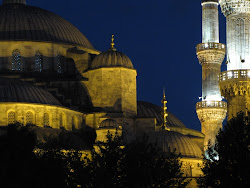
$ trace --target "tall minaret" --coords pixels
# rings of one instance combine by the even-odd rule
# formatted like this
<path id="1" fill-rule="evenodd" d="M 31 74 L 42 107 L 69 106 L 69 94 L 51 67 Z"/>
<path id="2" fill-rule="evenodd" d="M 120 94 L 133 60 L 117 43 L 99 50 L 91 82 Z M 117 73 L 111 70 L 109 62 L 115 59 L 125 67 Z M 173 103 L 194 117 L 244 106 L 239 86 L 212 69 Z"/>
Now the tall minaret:
<path id="1" fill-rule="evenodd" d="M 204 148 L 206 151 L 209 141 L 211 145 L 214 145 L 216 136 L 220 128 L 222 128 L 222 123 L 226 116 L 227 108 L 226 102 L 223 102 L 222 99 L 219 86 L 219 80 L 218 78 L 221 71 L 221 64 L 224 59 L 226 51 L 225 45 L 219 42 L 219 32 L 218 9 L 218 0 L 202 0 L 202 43 L 198 44 L 196 48 L 197 52 L 197 56 L 202 67 L 202 101 L 197 103 L 196 108 L 197 114 L 201 124 L 202 133 L 205 135 Z"/>
<path id="2" fill-rule="evenodd" d="M 228 120 L 235 116 L 241 111 L 245 113 L 250 109 L 250 0 L 220 0 L 221 9 L 226 18 L 227 24 L 227 71 L 223 72 L 220 77 L 220 84 L 222 95 L 227 99 L 228 107 Z"/>

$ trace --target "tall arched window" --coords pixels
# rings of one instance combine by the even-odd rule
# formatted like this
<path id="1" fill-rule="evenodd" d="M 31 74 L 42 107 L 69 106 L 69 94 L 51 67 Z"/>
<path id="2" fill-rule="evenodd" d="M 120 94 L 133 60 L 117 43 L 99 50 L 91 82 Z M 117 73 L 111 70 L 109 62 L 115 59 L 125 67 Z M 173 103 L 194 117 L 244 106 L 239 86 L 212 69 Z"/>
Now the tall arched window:
<path id="1" fill-rule="evenodd" d="M 45 126 L 50 126 L 49 118 L 49 114 L 48 113 L 44 113 L 44 126 L 47 127 Z"/>
<path id="2" fill-rule="evenodd" d="M 61 74 L 63 72 L 62 61 L 62 57 L 59 53 L 57 56 L 57 61 L 56 59 L 57 63 L 56 61 L 57 65 L 57 72 Z"/>
<path id="3" fill-rule="evenodd" d="M 38 51 L 36 51 L 35 56 L 35 71 L 38 72 L 42 72 L 43 64 L 43 55 Z"/>
<path id="4" fill-rule="evenodd" d="M 16 49 L 16 51 L 15 49 L 12 53 L 12 71 L 21 71 L 21 58 L 20 51 Z"/>
<path id="5" fill-rule="evenodd" d="M 14 111 L 12 111 L 8 113 L 8 126 L 10 124 L 14 124 L 16 121 L 16 115 Z"/>
<path id="6" fill-rule="evenodd" d="M 59 123 L 61 128 L 66 128 L 66 122 L 65 115 L 62 113 L 60 113 L 59 118 Z"/>
<path id="7" fill-rule="evenodd" d="M 72 118 L 72 128 L 73 130 L 77 128 L 75 127 L 78 127 L 78 118 L 74 116 Z"/>
<path id="8" fill-rule="evenodd" d="M 29 111 L 29 112 L 26 113 L 26 124 L 34 124 L 34 117 L 33 113 Z"/>

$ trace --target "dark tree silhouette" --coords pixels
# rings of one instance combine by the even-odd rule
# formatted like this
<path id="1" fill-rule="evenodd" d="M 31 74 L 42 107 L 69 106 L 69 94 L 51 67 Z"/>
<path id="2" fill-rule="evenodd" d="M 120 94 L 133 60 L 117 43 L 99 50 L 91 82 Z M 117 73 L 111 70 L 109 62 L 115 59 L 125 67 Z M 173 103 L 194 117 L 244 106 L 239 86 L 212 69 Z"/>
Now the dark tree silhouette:
<path id="1" fill-rule="evenodd" d="M 248 187 L 250 186 L 250 127 L 249 116 L 245 116 L 243 113 L 239 113 L 236 117 L 230 120 L 224 128 L 224 130 L 220 130 L 217 136 L 217 140 L 214 148 L 209 147 L 207 158 L 204 158 L 204 166 L 202 169 L 204 176 L 203 178 L 199 179 L 198 184 L 199 182 L 200 187 Z"/>
<path id="2" fill-rule="evenodd" d="M 112 135 L 108 133 L 107 138 L 107 143 L 98 143 L 97 151 L 93 151 L 92 160 L 88 166 L 90 176 L 89 177 L 90 183 L 87 185 L 82 184 L 83 187 L 88 187 L 105 188 L 103 187 L 117 188 L 124 187 L 133 188 L 142 187 L 140 188 L 165 187 L 186 187 L 189 182 L 182 177 L 181 166 L 178 156 L 171 152 L 165 153 L 154 145 L 148 144 L 146 139 L 142 142 L 129 144 L 123 146 L 122 139 L 117 135 Z"/>

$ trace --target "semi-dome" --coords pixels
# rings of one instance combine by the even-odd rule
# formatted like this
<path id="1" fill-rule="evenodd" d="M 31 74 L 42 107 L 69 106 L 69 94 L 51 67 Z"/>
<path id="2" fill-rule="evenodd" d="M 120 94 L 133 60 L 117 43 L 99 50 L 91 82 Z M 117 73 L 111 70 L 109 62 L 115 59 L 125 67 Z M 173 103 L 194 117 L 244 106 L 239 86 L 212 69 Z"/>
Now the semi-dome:
<path id="1" fill-rule="evenodd" d="M 150 143 L 157 144 L 158 147 L 162 149 L 166 152 L 170 150 L 171 152 L 175 151 L 176 155 L 181 154 L 182 157 L 193 158 L 202 158 L 202 152 L 198 145 L 188 137 L 181 134 L 177 132 L 162 130 L 161 131 L 151 132 L 153 133 L 149 134 L 149 140 L 148 140 Z"/>
<path id="2" fill-rule="evenodd" d="M 0 6 L 0 41 L 25 41 L 50 42 L 68 44 L 79 45 L 90 49 L 94 49 L 92 45 L 84 35 L 75 27 L 72 24 L 61 17 L 53 13 L 40 8 L 26 5 L 26 0 L 4 0 L 2 6 Z"/>
<path id="3" fill-rule="evenodd" d="M 159 126 L 163 124 L 163 117 L 162 112 L 163 112 L 161 107 L 158 106 L 151 103 L 146 102 L 142 101 L 138 101 L 137 104 L 137 117 L 142 118 L 156 118 L 157 122 L 158 127 Z M 172 113 L 168 112 L 167 121 L 167 126 L 170 127 L 181 127 L 185 128 L 186 126 L 175 116 Z"/>
<path id="4" fill-rule="evenodd" d="M 43 104 L 56 105 L 61 106 L 60 102 L 50 93 L 47 91 L 41 88 L 23 81 L 17 80 L 19 79 L 4 78 L 0 78 L 0 102 L 13 102 L 32 103 Z"/>
<path id="5" fill-rule="evenodd" d="M 110 119 L 105 119 L 107 120 L 103 120 L 99 126 L 99 128 L 117 128 L 118 127 L 117 124 L 116 120 Z"/>

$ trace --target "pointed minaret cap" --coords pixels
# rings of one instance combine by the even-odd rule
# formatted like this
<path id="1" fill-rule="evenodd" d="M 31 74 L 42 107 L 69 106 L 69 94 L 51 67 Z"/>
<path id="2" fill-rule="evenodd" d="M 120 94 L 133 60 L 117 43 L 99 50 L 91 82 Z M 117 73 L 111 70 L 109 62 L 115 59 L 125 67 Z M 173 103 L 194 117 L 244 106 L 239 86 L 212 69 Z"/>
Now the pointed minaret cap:
<path id="1" fill-rule="evenodd" d="M 117 49 L 113 46 L 115 46 L 114 39 L 114 35 L 112 35 L 111 40 L 111 46 L 109 50 L 117 51 L 115 50 Z"/>
<path id="2" fill-rule="evenodd" d="M 26 6 L 26 0 L 3 0 L 3 3 L 1 4 L 25 4 Z"/>

